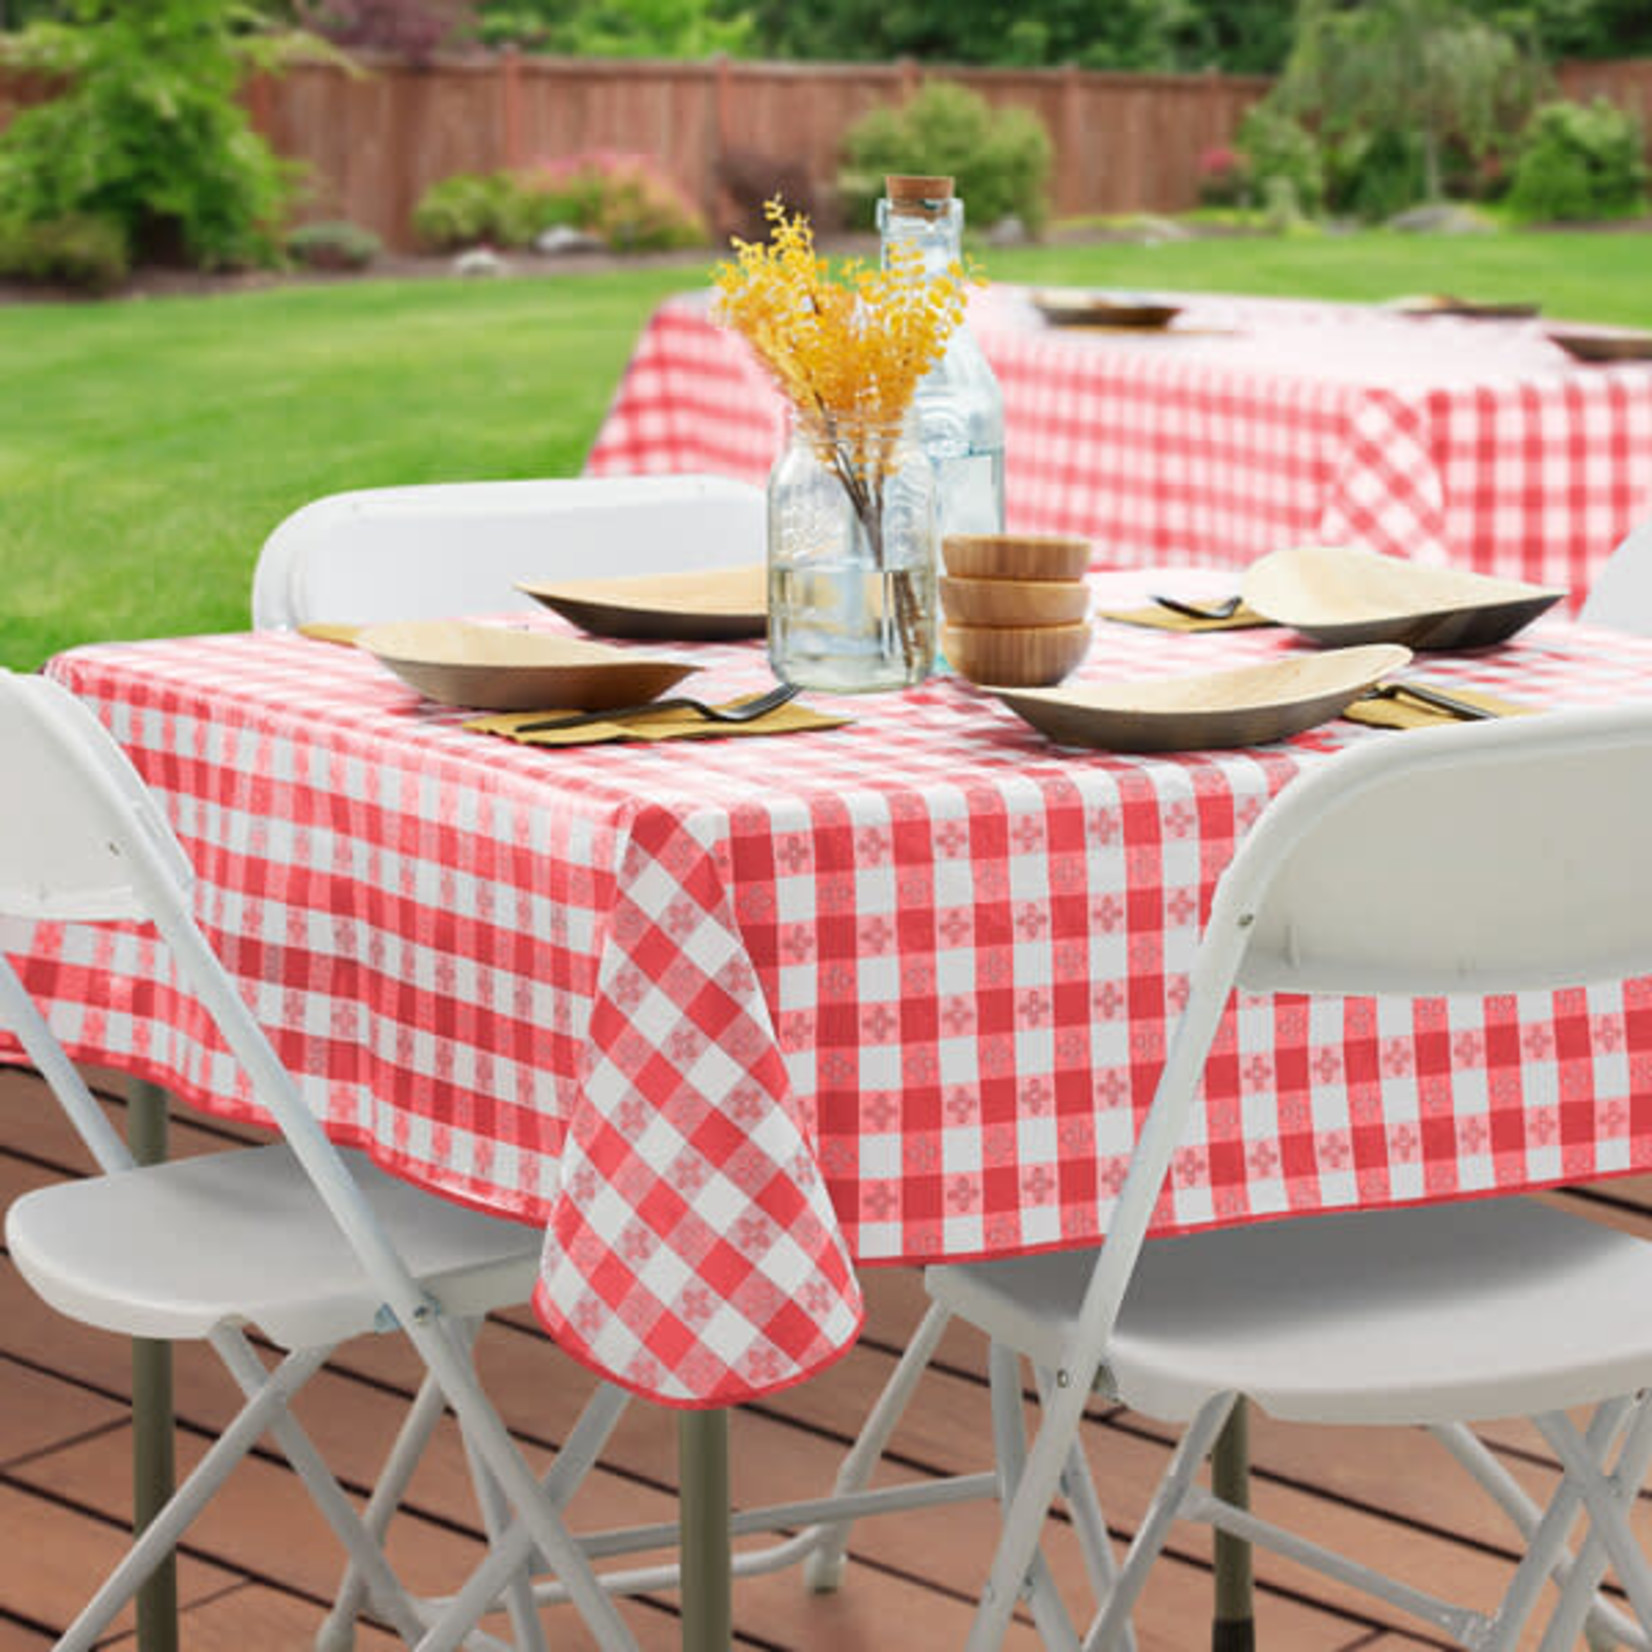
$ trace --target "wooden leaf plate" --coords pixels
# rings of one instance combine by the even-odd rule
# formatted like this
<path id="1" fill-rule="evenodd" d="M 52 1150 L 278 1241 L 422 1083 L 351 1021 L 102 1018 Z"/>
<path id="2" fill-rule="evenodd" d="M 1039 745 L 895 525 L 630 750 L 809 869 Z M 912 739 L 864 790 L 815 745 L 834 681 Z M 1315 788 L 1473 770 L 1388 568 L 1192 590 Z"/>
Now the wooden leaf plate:
<path id="1" fill-rule="evenodd" d="M 1120 298 L 1078 290 L 1044 289 L 1033 292 L 1032 302 L 1052 325 L 1125 328 L 1146 331 L 1166 328 L 1182 311 L 1183 306 L 1144 299 Z"/>
<path id="2" fill-rule="evenodd" d="M 1415 649 L 1470 649 L 1505 641 L 1567 594 L 1563 590 L 1487 576 L 1460 569 L 1422 566 L 1402 559 L 1344 547 L 1291 547 L 1263 557 L 1248 568 L 1240 580 L 1243 599 L 1253 610 L 1319 644 L 1338 647 L 1372 643 L 1396 643 Z"/>
<path id="3" fill-rule="evenodd" d="M 763 563 L 730 567 L 617 578 L 546 582 L 522 581 L 518 588 L 589 632 L 610 637 L 659 640 L 720 640 L 764 635 L 767 623 L 767 571 Z"/>
<path id="4" fill-rule="evenodd" d="M 1652 333 L 1620 330 L 1592 329 L 1552 329 L 1547 329 L 1547 337 L 1575 359 L 1591 363 L 1604 363 L 1652 360 Z"/>
<path id="5" fill-rule="evenodd" d="M 390 670 L 424 696 L 441 704 L 491 710 L 597 710 L 651 700 L 698 668 L 693 662 L 655 657 L 549 633 L 443 620 L 396 622 L 365 627 L 357 644 L 373 654 Z"/>
<path id="6" fill-rule="evenodd" d="M 1399 313 L 1418 317 L 1437 316 L 1470 319 L 1508 320 L 1535 318 L 1540 313 L 1541 305 L 1536 302 L 1520 300 L 1514 301 L 1476 300 L 1449 294 L 1425 294 L 1396 300 L 1391 307 Z"/>
<path id="7" fill-rule="evenodd" d="M 1284 738 L 1332 719 L 1368 689 L 1410 661 L 1410 649 L 1394 645 L 1373 645 L 1297 656 L 1219 672 L 1138 681 L 1090 682 L 1057 688 L 992 690 L 1003 703 L 1055 742 L 1122 752 L 1160 752 L 1252 746 Z"/>

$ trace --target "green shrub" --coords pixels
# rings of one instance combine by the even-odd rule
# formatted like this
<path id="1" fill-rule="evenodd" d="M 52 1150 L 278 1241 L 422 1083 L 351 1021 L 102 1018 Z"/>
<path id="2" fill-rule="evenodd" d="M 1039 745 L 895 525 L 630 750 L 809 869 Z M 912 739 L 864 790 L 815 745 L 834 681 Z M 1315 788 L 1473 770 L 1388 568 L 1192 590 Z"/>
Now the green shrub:
<path id="1" fill-rule="evenodd" d="M 645 252 L 703 245 L 709 240 L 703 220 L 673 182 L 657 171 L 646 157 L 595 150 L 532 166 L 518 173 L 460 174 L 438 182 L 425 192 L 414 212 L 414 227 L 421 241 L 440 251 L 485 243 L 508 248 L 528 247 L 547 228 L 560 225 L 587 231 L 618 252 Z"/>
<path id="2" fill-rule="evenodd" d="M 961 86 L 931 81 L 903 106 L 873 109 L 852 126 L 846 136 L 839 188 L 848 222 L 869 227 L 886 174 L 951 175 L 973 226 L 985 229 L 1007 216 L 1016 215 L 1033 235 L 1040 233 L 1048 217 L 1048 183 L 1052 154 L 1049 136 L 1037 117 L 1022 109 L 994 110 L 983 98 Z"/>
<path id="3" fill-rule="evenodd" d="M 1372 222 L 1380 222 L 1408 209 L 1423 198 L 1425 169 L 1422 142 L 1415 133 L 1392 128 L 1378 128 L 1351 133 L 1339 143 L 1328 146 L 1323 159 L 1326 179 L 1326 205 L 1333 211 Z"/>
<path id="4" fill-rule="evenodd" d="M 1263 201 L 1282 192 L 1269 186 L 1275 179 L 1287 182 L 1300 212 L 1316 216 L 1324 206 L 1326 187 L 1325 169 L 1316 140 L 1298 121 L 1263 102 L 1248 110 L 1238 130 L 1238 147 L 1247 160 L 1253 187 Z"/>
<path id="5" fill-rule="evenodd" d="M 0 138 L 0 217 L 44 226 L 87 218 L 117 226 L 132 257 L 177 257 L 206 268 L 272 261 L 278 251 L 273 229 L 291 198 L 297 173 L 255 134 L 235 96 L 245 61 L 232 7 L 223 0 L 78 0 L 69 22 L 39 21 L 7 42 L 7 61 L 53 78 L 61 88 L 51 100 L 18 113 Z"/>
<path id="6" fill-rule="evenodd" d="M 1641 127 L 1631 116 L 1598 96 L 1590 106 L 1562 100 L 1545 104 L 1534 113 L 1523 134 L 1508 200 L 1511 210 L 1520 218 L 1546 220 L 1589 220 L 1631 214 L 1641 207 L 1647 180 Z"/>
<path id="7" fill-rule="evenodd" d="M 421 241 L 438 251 L 455 250 L 483 243 L 506 244 L 505 230 L 510 216 L 509 200 L 516 190 L 509 172 L 486 174 L 455 174 L 434 184 L 424 192 L 413 212 L 414 229 Z"/>
<path id="8" fill-rule="evenodd" d="M 33 222 L 12 218 L 0 220 L 0 275 L 32 281 L 61 283 L 98 295 L 120 286 L 130 272 L 130 250 L 122 227 L 112 219 L 72 214 L 59 219 Z"/>
<path id="9" fill-rule="evenodd" d="M 364 227 L 348 222 L 323 221 L 300 226 L 289 234 L 286 244 L 287 255 L 294 261 L 314 269 L 357 270 L 369 267 L 381 250 L 380 239 Z"/>

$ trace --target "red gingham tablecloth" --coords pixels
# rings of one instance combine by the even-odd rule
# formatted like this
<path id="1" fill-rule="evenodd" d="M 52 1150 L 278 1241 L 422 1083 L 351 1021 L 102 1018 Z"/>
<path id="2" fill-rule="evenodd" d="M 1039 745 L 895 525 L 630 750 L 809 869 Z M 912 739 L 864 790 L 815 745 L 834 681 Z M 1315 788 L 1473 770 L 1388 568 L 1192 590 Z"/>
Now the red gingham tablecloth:
<path id="1" fill-rule="evenodd" d="M 973 300 L 970 322 L 1003 387 L 1007 430 L 1007 516 L 1011 529 L 1090 536 L 1098 566 L 1143 567 L 1175 562 L 1234 567 L 1288 544 L 1339 543 L 1571 589 L 1579 604 L 1594 572 L 1627 531 L 1652 510 L 1652 365 L 1581 366 L 1546 338 L 1542 323 L 1411 316 L 1371 307 L 1194 295 L 1169 333 L 1048 327 L 1024 290 L 992 287 Z M 705 294 L 667 300 L 648 323 L 587 461 L 588 474 L 709 471 L 761 482 L 784 438 L 783 402 L 742 341 L 710 320 Z"/>
<path id="2" fill-rule="evenodd" d="M 852 1344 L 862 1312 L 852 1263 L 964 1258 L 1084 1244 L 1104 1232 L 1219 873 L 1272 794 L 1345 744 L 1402 735 L 1337 721 L 1271 748 L 1133 758 L 1051 746 L 993 699 L 946 675 L 912 691 L 839 701 L 854 723 L 809 735 L 537 751 L 466 732 L 360 652 L 273 633 L 81 648 L 50 668 L 96 708 L 161 797 L 199 871 L 198 918 L 337 1138 L 361 1143 L 393 1171 L 462 1200 L 547 1223 L 538 1312 L 566 1349 L 614 1379 L 667 1404 L 727 1404 L 801 1379 Z M 1157 1218 L 1157 1231 L 1534 1186 L 1652 1167 L 1652 985 L 1640 982 L 1476 1002 L 1245 1000 L 1229 1016 Z M 141 933 L 45 926 L 0 935 L 76 1054 L 130 1067 L 221 1113 L 258 1117 L 200 1016 Z M 1428 656 L 1426 674 L 1546 704 L 1613 703 L 1652 692 L 1652 644 L 1545 620 L 1512 646 L 1479 656 Z M 1273 657 L 1295 645 L 1277 630 L 1186 637 L 1099 622 L 1087 675 L 1158 674 Z M 698 691 L 719 698 L 767 680 L 757 646 L 696 649 Z"/>

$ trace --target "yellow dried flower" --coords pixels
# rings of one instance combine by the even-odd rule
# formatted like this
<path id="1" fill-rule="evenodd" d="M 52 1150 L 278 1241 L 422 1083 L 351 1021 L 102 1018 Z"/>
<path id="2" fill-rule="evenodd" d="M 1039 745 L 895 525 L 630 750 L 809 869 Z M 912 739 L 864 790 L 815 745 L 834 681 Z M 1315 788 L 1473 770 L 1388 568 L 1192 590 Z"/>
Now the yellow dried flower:
<path id="1" fill-rule="evenodd" d="M 919 381 L 940 358 L 965 311 L 965 274 L 955 266 L 942 275 L 924 276 L 916 248 L 895 246 L 886 271 L 848 260 L 835 279 L 826 260 L 816 253 L 811 225 L 802 213 L 789 216 L 778 198 L 765 205 L 772 236 L 767 244 L 734 240 L 735 259 L 716 266 L 714 316 L 746 338 L 795 409 L 825 463 L 876 479 L 888 473 L 893 447 Z"/>

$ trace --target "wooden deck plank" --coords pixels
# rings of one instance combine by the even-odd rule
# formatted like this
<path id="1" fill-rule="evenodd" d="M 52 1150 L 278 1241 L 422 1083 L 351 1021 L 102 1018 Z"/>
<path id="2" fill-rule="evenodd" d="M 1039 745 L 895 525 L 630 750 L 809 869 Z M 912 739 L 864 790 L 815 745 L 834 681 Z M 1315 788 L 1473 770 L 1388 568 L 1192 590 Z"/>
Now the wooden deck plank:
<path id="1" fill-rule="evenodd" d="M 308 1652 L 321 1616 L 311 1604 L 270 1588 L 251 1583 L 240 1583 L 202 1602 L 191 1605 L 183 1615 L 179 1637 L 186 1652 Z M 354 1652 L 395 1652 L 404 1645 L 396 1635 L 370 1624 L 360 1625 Z M 127 1633 L 103 1643 L 108 1652 L 136 1652 L 136 1633 Z"/>
<path id="2" fill-rule="evenodd" d="M 42 1631 L 61 1633 L 124 1554 L 131 1541 L 117 1514 L 112 1520 L 94 1518 L 6 1480 L 0 1482 L 0 1583 L 0 1646 L 10 1647 L 13 1632 L 19 1645 L 31 1645 Z M 186 1556 L 178 1568 L 179 1600 L 185 1604 L 215 1594 L 238 1581 L 232 1571 Z M 130 1606 L 117 1621 L 116 1628 L 128 1627 L 133 1619 Z"/>

